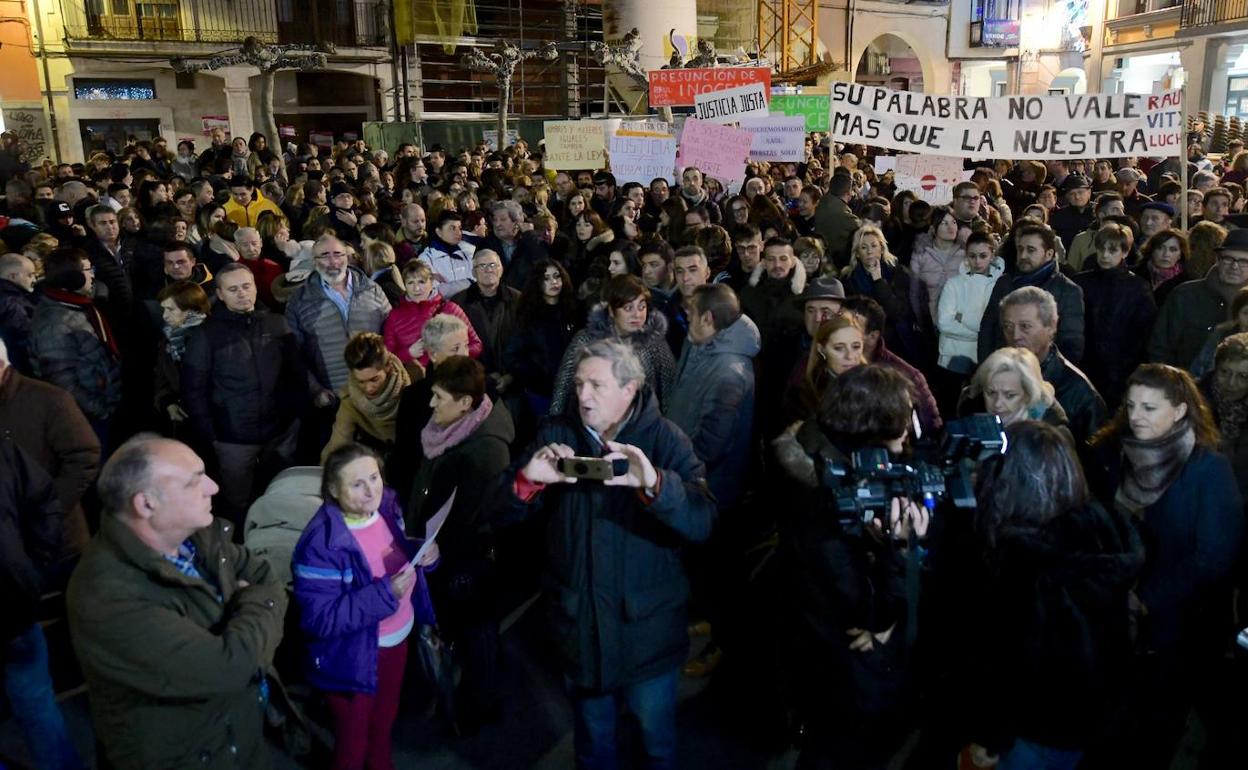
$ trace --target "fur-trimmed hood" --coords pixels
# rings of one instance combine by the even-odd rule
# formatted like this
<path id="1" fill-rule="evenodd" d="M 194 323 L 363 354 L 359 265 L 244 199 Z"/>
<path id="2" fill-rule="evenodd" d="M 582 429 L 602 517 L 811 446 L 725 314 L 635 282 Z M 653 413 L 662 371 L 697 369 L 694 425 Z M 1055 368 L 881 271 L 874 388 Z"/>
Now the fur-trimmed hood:
<path id="1" fill-rule="evenodd" d="M 650 308 L 647 316 L 647 320 L 642 330 L 628 338 L 635 344 L 643 345 L 657 341 L 661 341 L 666 345 L 666 335 L 668 324 L 666 316 L 656 308 Z M 615 327 L 605 302 L 600 302 L 593 307 L 589 313 L 585 329 L 593 339 L 604 339 L 616 336 Z"/>
<path id="2" fill-rule="evenodd" d="M 791 293 L 795 295 L 800 295 L 804 290 L 807 279 L 806 272 L 802 263 L 800 260 L 794 259 L 794 267 L 789 277 L 789 281 Z M 750 276 L 749 281 L 749 286 L 757 286 L 760 282 L 765 274 L 764 264 L 761 260 L 760 263 L 755 267 Z"/>

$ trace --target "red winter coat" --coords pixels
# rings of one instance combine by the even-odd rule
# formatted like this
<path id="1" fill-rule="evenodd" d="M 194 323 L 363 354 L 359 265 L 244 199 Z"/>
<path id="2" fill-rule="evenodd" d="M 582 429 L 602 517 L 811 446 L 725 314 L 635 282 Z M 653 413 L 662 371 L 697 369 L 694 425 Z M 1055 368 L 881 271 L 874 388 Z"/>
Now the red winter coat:
<path id="1" fill-rule="evenodd" d="M 479 357 L 483 349 L 483 345 L 466 314 L 459 305 L 444 298 L 435 291 L 428 300 L 415 302 L 405 298 L 388 316 L 383 326 L 383 333 L 386 347 L 405 363 L 414 360 L 409 350 L 412 344 L 420 339 L 423 328 L 429 319 L 438 314 L 447 314 L 463 320 L 467 328 L 469 344 L 469 356 L 475 359 Z M 428 368 L 429 360 L 426 352 L 417 361 L 423 367 Z"/>

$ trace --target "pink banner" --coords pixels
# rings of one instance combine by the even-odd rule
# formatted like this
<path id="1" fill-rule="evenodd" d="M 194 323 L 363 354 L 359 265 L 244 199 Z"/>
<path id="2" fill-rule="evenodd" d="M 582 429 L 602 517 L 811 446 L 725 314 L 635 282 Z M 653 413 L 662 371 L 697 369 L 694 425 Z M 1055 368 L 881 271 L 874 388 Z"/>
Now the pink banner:
<path id="1" fill-rule="evenodd" d="M 719 180 L 729 192 L 736 192 L 736 186 L 744 179 L 745 168 L 754 135 L 749 131 L 690 118 L 685 122 L 680 145 L 680 164 L 684 167 L 696 167 L 705 175 Z"/>

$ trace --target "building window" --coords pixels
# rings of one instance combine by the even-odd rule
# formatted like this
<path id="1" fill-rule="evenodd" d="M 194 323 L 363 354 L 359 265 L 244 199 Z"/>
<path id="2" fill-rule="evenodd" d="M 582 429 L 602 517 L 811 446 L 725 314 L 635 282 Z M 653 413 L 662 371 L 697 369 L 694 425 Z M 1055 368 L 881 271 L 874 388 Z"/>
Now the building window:
<path id="1" fill-rule="evenodd" d="M 74 78 L 74 98 L 81 100 L 156 100 L 155 81 L 150 79 L 98 79 Z"/>
<path id="2" fill-rule="evenodd" d="M 1248 76 L 1238 75 L 1228 78 L 1226 115 L 1232 117 L 1248 117 Z"/>

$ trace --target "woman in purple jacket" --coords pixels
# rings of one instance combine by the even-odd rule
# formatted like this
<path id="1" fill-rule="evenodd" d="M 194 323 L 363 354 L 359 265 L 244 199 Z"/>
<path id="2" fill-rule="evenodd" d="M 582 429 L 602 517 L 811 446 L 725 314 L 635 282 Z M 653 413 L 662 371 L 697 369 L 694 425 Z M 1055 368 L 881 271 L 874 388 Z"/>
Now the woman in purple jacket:
<path id="1" fill-rule="evenodd" d="M 342 770 L 392 770 L 391 731 L 397 714 L 407 652 L 407 636 L 420 624 L 434 624 L 434 615 L 423 573 L 439 559 L 436 543 L 412 566 L 420 543 L 405 536 L 402 512 L 393 489 L 384 488 L 379 459 L 372 449 L 353 443 L 334 450 L 324 462 L 322 488 L 323 504 L 302 533 L 293 555 L 294 593 L 301 612 L 301 626 L 308 638 L 306 657 L 310 682 L 326 695 L 336 738 L 332 769 Z"/>

